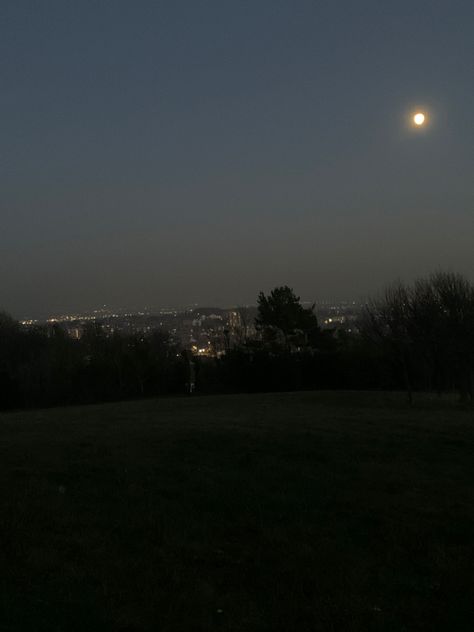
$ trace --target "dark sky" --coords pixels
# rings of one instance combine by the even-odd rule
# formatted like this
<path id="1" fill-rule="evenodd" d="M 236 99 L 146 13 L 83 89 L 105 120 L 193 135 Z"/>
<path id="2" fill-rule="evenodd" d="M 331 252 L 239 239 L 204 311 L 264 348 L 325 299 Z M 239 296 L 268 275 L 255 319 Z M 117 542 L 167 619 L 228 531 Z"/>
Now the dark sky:
<path id="1" fill-rule="evenodd" d="M 257 292 L 288 283 L 305 300 L 363 297 L 398 277 L 408 280 L 440 268 L 459 271 L 474 280 L 474 36 L 474 2 L 470 0 L 373 1 L 261 0 L 126 0 L 57 0 L 40 1 L 2 0 L 0 7 L 1 223 L 0 306 L 17 316 L 35 316 L 60 311 L 93 308 L 101 304 L 132 307 L 199 304 L 225 305 L 255 303 Z M 408 118 L 417 108 L 428 112 L 428 123 L 422 131 L 411 128 Z"/>

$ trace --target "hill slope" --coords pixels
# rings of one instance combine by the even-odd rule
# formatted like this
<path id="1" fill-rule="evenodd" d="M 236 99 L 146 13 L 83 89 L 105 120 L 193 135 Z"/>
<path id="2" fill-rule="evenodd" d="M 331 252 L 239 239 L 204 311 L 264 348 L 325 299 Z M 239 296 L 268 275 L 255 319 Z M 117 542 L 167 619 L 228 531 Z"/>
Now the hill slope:
<path id="1" fill-rule="evenodd" d="M 472 413 L 427 400 L 408 410 L 401 395 L 289 393 L 146 401 L 0 415 L 1 475 L 0 530 L 2 543 L 2 630 L 72 631 L 95 630 L 226 631 L 408 630 L 472 630 L 474 503 L 474 426 Z"/>

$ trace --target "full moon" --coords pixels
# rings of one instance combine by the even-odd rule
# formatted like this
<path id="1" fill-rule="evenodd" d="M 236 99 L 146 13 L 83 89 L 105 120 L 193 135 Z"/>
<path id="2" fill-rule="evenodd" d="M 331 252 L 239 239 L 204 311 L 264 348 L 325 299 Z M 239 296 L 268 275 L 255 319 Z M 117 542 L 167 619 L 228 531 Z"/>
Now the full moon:
<path id="1" fill-rule="evenodd" d="M 419 112 L 420 113 L 416 113 L 413 118 L 414 122 L 417 126 L 422 126 L 425 120 L 425 116 L 423 113 Z"/>

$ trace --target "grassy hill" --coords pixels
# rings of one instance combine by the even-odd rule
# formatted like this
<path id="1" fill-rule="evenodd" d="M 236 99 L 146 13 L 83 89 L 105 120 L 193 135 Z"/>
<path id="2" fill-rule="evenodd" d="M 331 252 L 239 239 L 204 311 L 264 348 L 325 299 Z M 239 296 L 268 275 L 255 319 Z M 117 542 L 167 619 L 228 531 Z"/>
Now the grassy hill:
<path id="1" fill-rule="evenodd" d="M 272 394 L 168 399 L 4 414 L 0 415 L 0 563 L 1 571 L 0 630 L 43 632 L 99 630 L 180 632 L 239 631 L 365 631 L 472 630 L 474 626 L 474 555 L 474 412 L 458 410 L 454 402 L 425 399 L 409 410 L 402 395 L 339 393 Z"/>

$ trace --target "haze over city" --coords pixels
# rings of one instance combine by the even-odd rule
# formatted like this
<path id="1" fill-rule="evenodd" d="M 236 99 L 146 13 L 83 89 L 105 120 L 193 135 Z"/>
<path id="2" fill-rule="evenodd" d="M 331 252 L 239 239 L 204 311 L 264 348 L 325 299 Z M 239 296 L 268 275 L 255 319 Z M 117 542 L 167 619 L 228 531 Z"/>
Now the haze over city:
<path id="1" fill-rule="evenodd" d="M 37 317 L 59 312 L 93 309 L 104 304 L 127 307 L 255 304 L 258 292 L 286 283 L 305 300 L 352 299 L 367 296 L 398 277 L 409 281 L 439 268 L 458 271 L 473 280 L 473 134 L 474 88 L 472 77 L 474 4 L 467 1 L 321 3 L 305 0 L 296 3 L 271 0 L 259 2 L 63 2 L 2 2 L 0 25 L 2 76 L 0 113 L 3 124 L 1 186 L 2 230 L 0 236 L 2 254 L 0 307 L 18 317 Z M 414 129 L 410 117 L 418 110 L 427 114 L 423 128 Z"/>

